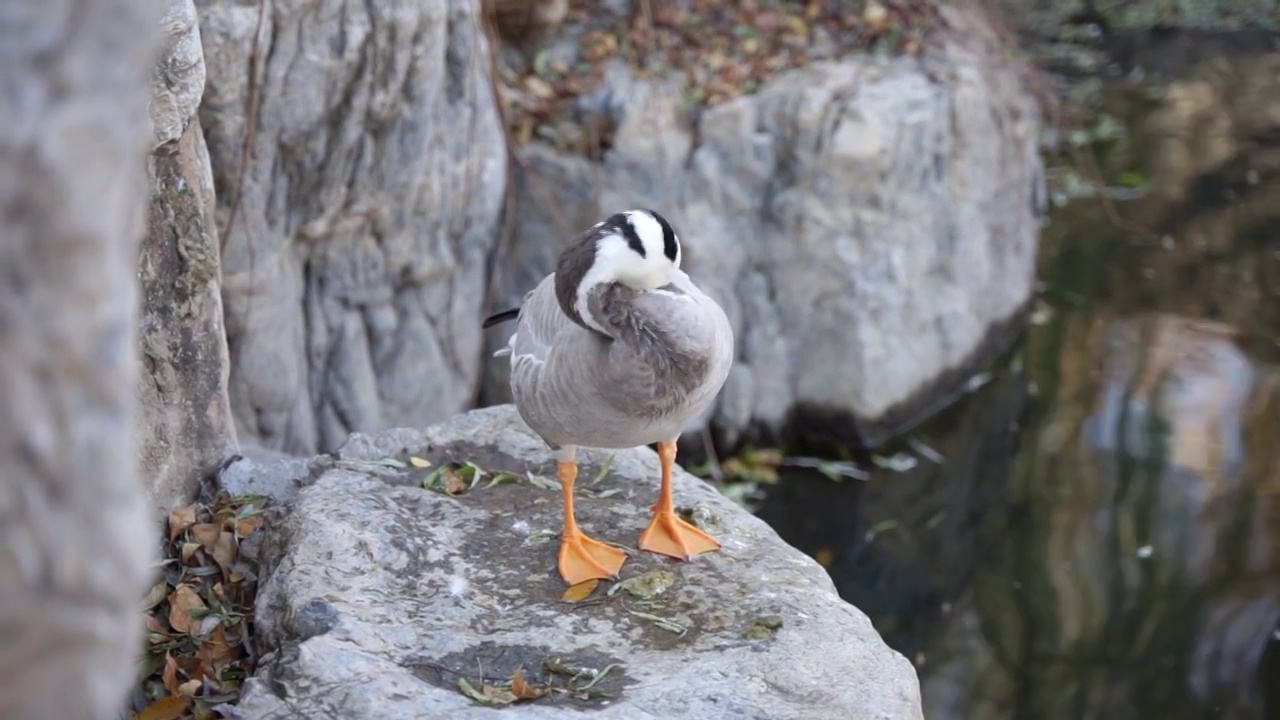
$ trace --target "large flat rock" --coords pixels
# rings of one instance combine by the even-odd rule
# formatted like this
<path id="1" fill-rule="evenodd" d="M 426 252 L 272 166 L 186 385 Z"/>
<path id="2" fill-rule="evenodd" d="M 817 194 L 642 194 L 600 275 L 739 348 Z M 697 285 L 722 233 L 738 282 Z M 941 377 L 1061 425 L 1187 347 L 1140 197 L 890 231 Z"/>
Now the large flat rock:
<path id="1" fill-rule="evenodd" d="M 587 602 L 562 603 L 563 584 L 553 570 L 561 516 L 558 491 L 528 479 L 526 473 L 554 477 L 552 457 L 509 404 L 468 413 L 426 430 L 393 430 L 351 437 L 331 458 L 312 461 L 314 482 L 303 486 L 265 544 L 267 556 L 257 608 L 262 660 L 235 713 L 241 718 L 325 717 L 330 718 L 545 718 L 579 714 L 596 718 L 921 718 L 918 680 L 909 661 L 886 646 L 863 613 L 839 598 L 820 565 L 786 544 L 765 524 L 682 470 L 675 477 L 676 500 L 723 543 L 723 549 L 685 563 L 635 552 L 621 571 L 624 580 L 656 571 L 671 572 L 671 587 L 646 599 L 603 582 Z M 634 545 L 656 496 L 659 464 L 655 452 L 641 448 L 613 453 L 582 452 L 577 516 L 588 534 L 624 545 Z M 579 689 L 495 708 L 483 706 L 458 690 L 460 676 L 477 688 L 506 681 L 519 666 L 530 682 Z M 475 488 L 454 496 L 420 487 L 426 474 L 450 461 L 471 461 L 490 472 Z M 607 672 L 586 692 L 591 672 L 575 680 L 546 668 L 557 659 L 561 666 Z M 388 467 L 371 461 L 414 455 L 431 460 L 432 469 Z M 501 470 L 522 475 L 521 481 L 486 487 Z M 606 461 L 609 471 L 593 483 Z"/>

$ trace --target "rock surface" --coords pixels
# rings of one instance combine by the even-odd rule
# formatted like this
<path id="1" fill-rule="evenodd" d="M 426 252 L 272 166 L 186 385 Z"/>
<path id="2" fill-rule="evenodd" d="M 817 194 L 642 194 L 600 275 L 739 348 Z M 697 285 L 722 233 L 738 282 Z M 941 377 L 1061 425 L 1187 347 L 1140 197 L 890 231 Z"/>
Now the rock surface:
<path id="1" fill-rule="evenodd" d="M 915 421 L 966 380 L 968 371 L 1003 349 L 1031 294 L 1040 218 L 1044 208 L 1043 175 L 1037 146 L 1039 117 L 1032 95 L 990 29 L 963 11 L 942 9 L 950 28 L 917 57 L 850 56 L 783 74 L 758 93 L 718 105 L 692 120 L 675 87 L 634 79 L 625 68 L 614 67 L 595 102 L 618 122 L 611 149 L 598 164 L 535 144 L 521 148 L 516 198 L 519 236 L 496 261 L 491 309 L 514 305 L 573 233 L 613 210 L 636 206 L 660 207 L 672 220 L 685 243 L 686 266 L 694 280 L 724 305 L 736 330 L 740 355 L 710 422 L 732 442 L 750 428 L 807 430 L 841 442 L 873 443 Z M 485 400 L 502 403 L 509 398 L 502 359 L 490 361 Z M 499 327 L 488 336 L 490 351 L 503 344 L 511 328 Z"/>
<path id="2" fill-rule="evenodd" d="M 235 0 L 197 0 L 208 80 L 200 114 L 209 146 L 224 242 L 223 291 L 231 364 L 230 403 L 241 438 L 300 455 L 334 447 L 352 430 L 426 424 L 468 407 L 478 383 L 484 279 L 506 181 L 506 152 L 489 77 L 490 59 L 476 0 L 425 0 L 413 3 L 346 0 L 246 3 Z M 241 167 L 245 148 L 251 162 Z"/>
<path id="3" fill-rule="evenodd" d="M 553 473 L 551 456 L 509 405 L 475 411 L 424 431 L 400 430 L 354 436 L 332 457 L 312 461 L 329 467 L 299 492 L 289 513 L 269 538 L 256 615 L 264 655 L 234 712 L 243 719 L 298 717 L 387 718 L 477 718 L 498 716 L 458 691 L 459 677 L 479 687 L 509 679 L 518 666 L 536 684 L 549 676 L 542 663 L 557 657 L 562 665 L 610 670 L 591 688 L 608 696 L 580 700 L 558 694 L 506 708 L 505 717 L 561 718 L 569 708 L 603 719 L 644 717 L 857 719 L 921 718 L 918 685 L 912 665 L 885 645 L 862 613 L 839 599 L 821 566 L 780 541 L 766 525 L 681 470 L 675 479 L 678 506 L 687 506 L 723 544 L 722 550 L 682 564 L 644 554 L 627 560 L 623 579 L 660 569 L 671 573 L 675 584 L 646 600 L 625 590 L 577 605 L 559 602 L 564 587 L 553 571 L 560 512 L 558 491 L 525 480 L 488 487 L 491 476 L 455 497 L 420 488 L 428 469 L 386 467 L 370 461 L 416 455 L 436 463 L 470 460 L 491 471 Z M 644 448 L 616 453 L 603 480 L 592 482 L 607 456 L 587 450 L 581 459 L 579 519 L 586 531 L 609 541 L 634 544 L 657 490 L 658 458 Z M 586 684 L 557 676 L 557 686 Z"/>
<path id="4" fill-rule="evenodd" d="M 0 13 L 0 216 L 0 558 L 0 711 L 7 720 L 63 718 L 114 718 L 133 676 L 142 626 L 138 603 L 145 591 L 154 539 L 145 496 L 135 473 L 137 253 L 146 197 L 148 75 L 160 44 L 159 21 L 165 4 L 143 0 L 104 0 L 89 3 L 49 0 L 35 3 L 6 3 Z"/>
<path id="5" fill-rule="evenodd" d="M 153 74 L 151 109 L 154 147 L 149 160 L 151 195 L 148 230 L 139 259 L 138 272 L 142 293 L 140 328 L 142 374 L 139 384 L 140 411 L 139 466 L 154 503 L 161 513 L 192 498 L 201 479 L 213 474 L 224 460 L 236 451 L 237 440 L 227 395 L 229 367 L 221 298 L 220 253 L 214 213 L 214 190 L 206 143 L 196 114 L 205 85 L 205 68 L 195 7 L 190 0 L 171 0 L 162 23 L 167 39 Z"/>

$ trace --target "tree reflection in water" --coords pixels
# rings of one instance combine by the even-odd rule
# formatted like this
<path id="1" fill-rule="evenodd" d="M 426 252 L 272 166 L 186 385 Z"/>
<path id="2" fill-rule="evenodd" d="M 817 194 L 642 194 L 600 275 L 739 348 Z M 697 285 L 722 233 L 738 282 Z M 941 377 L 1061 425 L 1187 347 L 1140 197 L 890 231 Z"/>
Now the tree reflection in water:
<path id="1" fill-rule="evenodd" d="M 1102 178 L 1142 177 L 1146 192 L 1131 200 L 1080 198 L 1054 210 L 1045 233 L 1041 274 L 1046 288 L 1024 341 L 986 387 L 930 423 L 918 436 L 945 458 L 938 464 L 924 458 L 905 472 L 876 469 L 870 481 L 834 483 L 814 473 L 789 470 L 759 512 L 794 545 L 823 558 L 842 595 L 869 614 L 889 643 L 916 661 L 929 718 L 1264 718 L 1280 714 L 1280 54 L 1207 61 L 1156 88 L 1115 84 L 1106 94 L 1103 110 L 1121 118 L 1130 133 L 1096 146 Z"/>

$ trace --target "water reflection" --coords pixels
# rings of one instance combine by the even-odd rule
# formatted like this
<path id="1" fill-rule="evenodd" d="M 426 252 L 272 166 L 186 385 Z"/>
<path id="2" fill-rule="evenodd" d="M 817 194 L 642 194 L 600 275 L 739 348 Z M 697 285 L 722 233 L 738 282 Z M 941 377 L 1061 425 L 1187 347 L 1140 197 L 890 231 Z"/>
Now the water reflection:
<path id="1" fill-rule="evenodd" d="M 842 594 L 870 614 L 888 641 L 918 664 L 927 718 L 1280 718 L 1280 197 L 1280 55 L 1203 62 L 1184 76 L 1157 87 L 1116 84 L 1103 103 L 1131 132 L 1096 145 L 1100 179 L 1140 176 L 1145 190 L 1133 199 L 1109 199 L 1104 191 L 1055 210 L 1041 252 L 1045 296 L 1024 342 L 988 385 L 925 429 L 919 438 L 944 458 L 936 463 L 904 443 L 895 448 L 920 459 L 905 473 L 879 469 L 868 483 L 837 483 L 797 470 L 771 491 L 760 513 L 791 542 L 825 561 Z"/>

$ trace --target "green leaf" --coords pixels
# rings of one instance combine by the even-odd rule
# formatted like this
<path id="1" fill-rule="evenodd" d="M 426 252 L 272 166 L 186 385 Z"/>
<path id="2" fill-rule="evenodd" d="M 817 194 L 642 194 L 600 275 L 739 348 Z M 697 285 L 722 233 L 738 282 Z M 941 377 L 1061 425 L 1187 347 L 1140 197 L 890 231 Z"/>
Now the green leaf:
<path id="1" fill-rule="evenodd" d="M 606 476 L 614 460 L 614 455 L 610 454 L 604 461 L 591 482 L 590 485 L 596 485 Z"/>
<path id="2" fill-rule="evenodd" d="M 531 472 L 527 472 L 526 475 L 531 484 L 544 489 L 551 490 L 560 490 L 560 484 L 558 481 Z"/>

